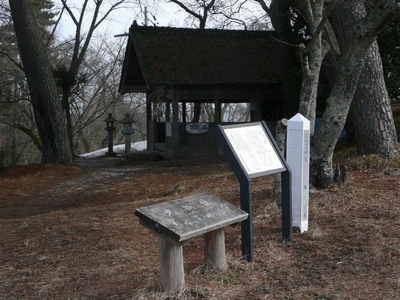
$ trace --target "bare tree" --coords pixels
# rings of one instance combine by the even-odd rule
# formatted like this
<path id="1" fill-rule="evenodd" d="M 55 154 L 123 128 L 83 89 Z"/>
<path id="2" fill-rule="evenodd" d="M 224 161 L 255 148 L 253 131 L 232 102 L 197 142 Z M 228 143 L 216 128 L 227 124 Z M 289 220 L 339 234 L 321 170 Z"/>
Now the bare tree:
<path id="1" fill-rule="evenodd" d="M 311 180 L 316 186 L 323 187 L 329 186 L 333 180 L 332 159 L 334 148 L 344 126 L 349 109 L 361 72 L 366 57 L 371 45 L 375 40 L 377 35 L 384 25 L 399 13 L 399 4 L 394 1 L 381 1 L 376 5 L 371 7 L 371 11 L 348 30 L 348 40 L 343 44 L 337 64 L 337 73 L 331 93 L 327 100 L 327 106 L 323 116 L 321 124 L 315 134 L 311 151 Z M 328 20 L 332 8 L 336 1 L 331 0 L 326 7 L 323 1 L 312 3 L 308 0 L 299 0 L 290 3 L 296 12 L 307 21 L 311 37 L 307 46 L 300 45 L 300 55 L 302 60 L 303 82 L 299 111 L 314 122 L 315 114 L 316 93 L 318 85 L 318 79 L 322 64 L 322 61 L 329 49 L 339 53 L 337 41 Z M 272 2 L 280 4 L 286 0 L 276 0 Z M 398 154 L 396 149 L 394 155 Z"/>
<path id="2" fill-rule="evenodd" d="M 327 100 L 327 107 L 324 113 L 320 126 L 315 134 L 313 145 L 311 149 L 311 154 L 310 177 L 314 179 L 314 185 L 321 187 L 326 187 L 330 185 L 333 179 L 332 160 L 333 152 L 336 142 L 339 137 L 344 126 L 351 102 L 359 80 L 369 50 L 371 45 L 376 39 L 376 37 L 385 24 L 400 13 L 400 4 L 396 1 L 388 1 L 380 1 L 377 5 L 372 7 L 370 12 L 356 23 L 349 29 L 347 42 L 343 47 L 338 62 L 337 73 L 331 93 Z M 398 155 L 397 149 L 392 156 Z"/>
<path id="3" fill-rule="evenodd" d="M 83 62 L 96 29 L 109 17 L 112 12 L 121 7 L 125 0 L 108 1 L 100 0 L 94 1 L 94 6 L 88 28 L 86 30 L 84 26 L 86 19 L 86 14 L 89 14 L 89 0 L 84 0 L 79 11 L 79 15 L 74 12 L 72 8 L 66 0 L 61 0 L 63 7 L 75 25 L 75 32 L 73 49 L 69 61 L 58 65 L 55 71 L 57 77 L 57 81 L 62 91 L 62 103 L 66 116 L 69 142 L 73 150 L 73 127 L 71 117 L 71 105 L 70 100 L 71 92 L 76 84 L 79 84 L 79 71 Z M 102 10 L 106 5 L 107 3 L 108 6 L 103 13 Z"/>
<path id="4" fill-rule="evenodd" d="M 70 95 L 70 108 L 73 133 L 74 148 L 76 153 L 88 152 L 99 146 L 97 135 L 104 135 L 104 130 L 99 126 L 94 126 L 95 123 L 102 122 L 102 118 L 104 114 L 120 102 L 122 98 L 118 93 L 118 80 L 120 76 L 120 72 L 119 63 L 122 58 L 122 52 L 123 46 L 120 40 L 118 45 L 115 40 L 111 41 L 104 39 L 100 39 L 89 48 L 86 56 L 81 66 L 80 74 L 84 74 L 85 79 L 75 86 Z M 79 147 L 82 143 L 83 149 Z"/>
<path id="5" fill-rule="evenodd" d="M 86 149 L 92 149 L 99 146 L 98 139 L 93 139 L 93 143 L 86 143 L 86 136 L 92 138 L 97 135 L 95 128 L 100 135 L 105 134 L 102 118 L 108 109 L 119 109 L 115 104 L 123 98 L 117 91 L 119 83 L 123 44 L 123 40 L 113 38 L 113 41 L 100 41 L 99 34 L 89 43 L 88 35 L 93 36 L 93 32 L 88 34 L 88 29 L 83 27 L 87 15 L 91 13 L 89 6 L 90 1 L 87 1 L 86 11 L 79 13 L 78 27 L 81 27 L 75 31 L 81 35 L 79 39 L 75 36 L 73 40 L 61 41 L 55 40 L 56 29 L 62 16 L 60 12 L 52 30 L 42 38 L 48 49 L 48 57 L 54 66 L 53 72 L 56 76 L 56 81 L 60 95 L 68 95 L 68 114 L 73 144 L 73 149 L 80 153 Z M 33 118 L 29 118 L 31 99 L 28 92 L 23 92 L 27 86 L 23 67 L 18 59 L 18 55 L 11 55 L 10 48 L 3 51 L 1 59 L 7 59 L 7 66 L 15 75 L 0 76 L 2 94 L 7 96 L 0 100 L 13 101 L 13 105 L 7 105 L 7 110 L 2 113 L 3 128 L 10 128 L 9 133 L 5 139 L 3 145 L 11 149 L 12 145 L 23 145 L 27 150 L 24 135 L 28 135 L 36 144 L 38 149 L 42 149 L 41 140 L 36 134 L 36 122 L 32 122 Z M 74 58 L 80 61 L 79 70 L 73 80 L 75 85 L 71 85 L 69 93 L 65 93 L 65 77 Z M 97 12 L 99 16 L 96 24 L 91 23 L 89 29 L 98 28 L 101 22 L 106 19 L 119 2 L 99 1 L 96 5 L 109 5 L 106 13 Z M 26 161 L 26 154 L 18 155 L 19 163 L 28 162 L 30 158 Z M 3 14 L 2 25 L 5 23 L 7 15 Z M 19 151 L 7 151 L 15 156 Z M 15 133 L 13 129 L 19 129 L 21 134 Z M 76 12 L 75 8 L 70 7 L 72 13 Z M 66 12 L 66 8 L 62 7 L 61 12 Z M 13 36 L 12 29 L 8 33 Z M 15 45 L 10 41 L 9 46 Z M 30 150 L 29 153 L 38 153 Z M 18 94 L 11 91 L 17 90 Z M 75 42 L 79 41 L 79 47 Z M 96 45 L 90 46 L 97 41 Z M 5 37 L 3 41 L 9 40 Z M 9 79 L 13 82 L 11 86 Z M 5 44 L 3 43 L 0 52 Z M 11 95 L 15 96 L 10 100 Z M 84 18 L 82 13 L 86 13 Z M 3 72 L 7 70 L 3 67 Z"/>

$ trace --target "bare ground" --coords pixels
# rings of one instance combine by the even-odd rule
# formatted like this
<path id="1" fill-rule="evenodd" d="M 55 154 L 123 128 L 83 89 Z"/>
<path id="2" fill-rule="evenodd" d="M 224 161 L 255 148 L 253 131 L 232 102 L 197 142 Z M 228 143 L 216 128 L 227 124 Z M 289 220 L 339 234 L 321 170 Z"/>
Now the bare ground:
<path id="1" fill-rule="evenodd" d="M 203 242 L 201 237 L 190 240 L 184 245 L 185 274 L 186 284 L 180 291 L 166 293 L 161 292 L 157 237 L 141 225 L 133 212 L 137 208 L 202 192 L 209 191 L 236 205 L 239 205 L 239 185 L 228 163 L 221 158 L 201 158 L 171 161 L 150 161 L 142 159 L 119 165 L 119 158 L 103 158 L 91 160 L 79 160 L 75 166 L 33 164 L 0 170 L 0 299 L 269 299 L 400 299 L 400 160 L 387 161 L 376 156 L 356 157 L 351 150 L 343 150 L 337 157 L 338 161 L 350 165 L 346 183 L 324 190 L 311 189 L 309 231 L 305 233 L 294 233 L 293 243 L 283 243 L 281 236 L 281 212 L 272 197 L 273 176 L 254 179 L 252 183 L 253 197 L 255 262 L 249 263 L 241 258 L 240 227 L 226 228 L 226 244 L 229 269 L 225 272 L 211 270 L 204 265 Z"/>

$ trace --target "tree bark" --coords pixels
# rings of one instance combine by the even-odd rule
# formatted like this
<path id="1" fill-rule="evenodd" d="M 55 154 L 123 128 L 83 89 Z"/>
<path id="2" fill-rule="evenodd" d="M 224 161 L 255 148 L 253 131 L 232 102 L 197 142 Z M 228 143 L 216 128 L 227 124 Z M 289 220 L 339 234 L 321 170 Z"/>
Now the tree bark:
<path id="1" fill-rule="evenodd" d="M 370 47 L 363 68 L 353 99 L 351 111 L 349 118 L 352 118 L 353 129 L 359 154 L 378 154 L 385 157 L 394 157 L 398 155 L 397 136 L 391 106 L 390 100 L 384 80 L 383 68 L 378 45 L 375 40 Z M 340 45 L 343 46 L 346 42 L 348 38 L 348 29 L 356 22 L 368 14 L 363 3 L 359 1 L 353 0 L 351 1 L 339 1 L 335 6 L 330 18 Z"/>
<path id="2" fill-rule="evenodd" d="M 337 73 L 332 91 L 330 96 L 327 100 L 327 105 L 320 126 L 316 132 L 313 141 L 311 152 L 310 175 L 311 183 L 318 187 L 327 187 L 333 182 L 332 158 L 335 145 L 338 138 L 344 126 L 353 96 L 370 46 L 375 40 L 379 30 L 397 14 L 399 9 L 397 2 L 393 0 L 382 1 L 372 9 L 368 15 L 353 25 L 348 32 L 348 38 L 338 61 Z"/>
<path id="3" fill-rule="evenodd" d="M 398 151 L 397 136 L 390 100 L 384 80 L 383 69 L 377 42 L 375 41 L 370 47 L 358 85 L 352 103 L 354 115 L 355 135 L 358 154 L 376 154 L 390 158 L 395 157 L 399 155 Z"/>
<path id="4" fill-rule="evenodd" d="M 30 0 L 9 0 L 17 41 L 29 88 L 34 112 L 40 136 L 43 144 L 42 159 L 43 163 L 59 162 L 67 164 L 73 164 L 73 159 L 69 144 L 64 115 L 63 115 L 60 101 L 51 66 L 35 19 Z"/>
<path id="5" fill-rule="evenodd" d="M 326 102 L 326 108 L 319 127 L 316 132 L 312 140 L 310 160 L 310 181 L 315 187 L 325 188 L 331 185 L 333 181 L 333 173 L 332 164 L 333 152 L 337 141 L 345 124 L 351 102 L 361 71 L 367 53 L 368 42 L 364 42 L 362 46 L 352 41 L 342 53 L 338 63 L 338 71 L 332 91 Z"/>

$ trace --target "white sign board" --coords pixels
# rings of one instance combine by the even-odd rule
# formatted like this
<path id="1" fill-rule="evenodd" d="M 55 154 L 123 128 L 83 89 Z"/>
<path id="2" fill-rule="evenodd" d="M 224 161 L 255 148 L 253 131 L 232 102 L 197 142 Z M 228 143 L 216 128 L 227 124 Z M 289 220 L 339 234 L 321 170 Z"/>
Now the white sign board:
<path id="1" fill-rule="evenodd" d="M 224 132 L 231 146 L 250 178 L 285 171 L 286 169 L 277 152 L 261 123 L 252 123 L 252 125 L 230 127 L 228 126 L 223 126 Z"/>

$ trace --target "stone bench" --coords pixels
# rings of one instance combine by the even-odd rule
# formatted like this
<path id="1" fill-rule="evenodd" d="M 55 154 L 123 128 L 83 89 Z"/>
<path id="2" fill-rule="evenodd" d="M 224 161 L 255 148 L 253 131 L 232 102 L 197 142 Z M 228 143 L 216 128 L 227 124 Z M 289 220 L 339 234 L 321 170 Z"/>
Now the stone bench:
<path id="1" fill-rule="evenodd" d="M 204 234 L 204 245 L 206 261 L 213 267 L 222 270 L 226 268 L 224 227 L 236 224 L 248 218 L 248 214 L 237 207 L 210 193 L 204 193 L 146 207 L 136 209 L 135 215 L 139 217 L 142 225 L 157 233 L 160 253 L 161 285 L 164 291 L 175 290 L 184 284 L 184 278 L 183 255 L 182 246 L 184 242 L 193 237 Z"/>

